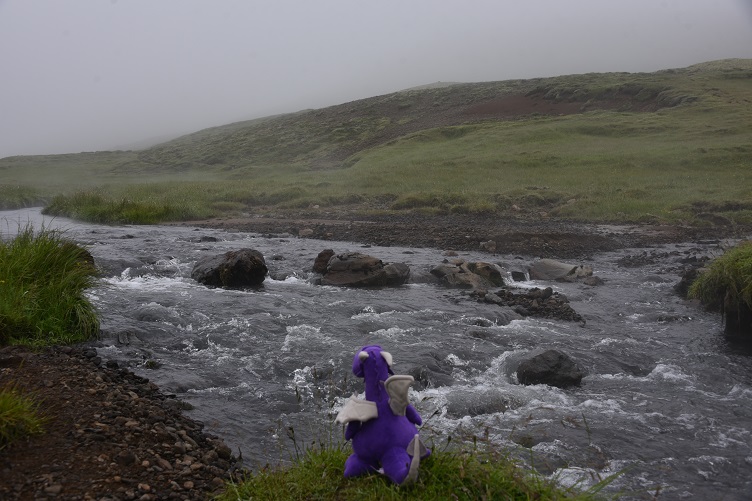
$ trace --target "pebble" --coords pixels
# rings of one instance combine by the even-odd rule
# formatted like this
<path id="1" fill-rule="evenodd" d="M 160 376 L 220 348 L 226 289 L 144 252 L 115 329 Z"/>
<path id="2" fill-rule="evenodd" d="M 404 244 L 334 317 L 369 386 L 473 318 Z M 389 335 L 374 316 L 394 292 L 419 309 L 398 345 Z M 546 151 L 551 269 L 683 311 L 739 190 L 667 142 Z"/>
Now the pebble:
<path id="1" fill-rule="evenodd" d="M 62 485 L 58 484 L 53 484 L 49 486 L 44 488 L 44 490 L 45 494 L 55 496 L 59 495 L 62 491 Z"/>

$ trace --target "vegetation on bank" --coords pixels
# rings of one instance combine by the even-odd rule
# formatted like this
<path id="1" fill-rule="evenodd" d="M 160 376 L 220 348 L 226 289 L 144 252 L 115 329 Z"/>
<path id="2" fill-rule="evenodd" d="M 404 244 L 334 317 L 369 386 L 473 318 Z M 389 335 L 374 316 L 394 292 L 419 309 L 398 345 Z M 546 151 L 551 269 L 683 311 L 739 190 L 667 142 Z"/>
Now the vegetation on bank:
<path id="1" fill-rule="evenodd" d="M 45 215 L 62 216 L 95 223 L 116 224 L 155 224 L 161 222 L 209 218 L 217 212 L 192 200 L 187 192 L 204 192 L 197 184 L 192 189 L 176 190 L 160 193 L 162 186 L 156 185 L 140 185 L 138 191 L 130 190 L 129 196 L 121 196 L 111 193 L 104 194 L 100 192 L 88 191 L 77 192 L 71 195 L 57 195 L 42 211 Z"/>
<path id="2" fill-rule="evenodd" d="M 5 388 L 0 388 L 0 451 L 16 440 L 28 436 L 44 432 L 44 419 L 39 411 L 37 402 L 32 398 L 19 392 L 13 386 Z"/>
<path id="3" fill-rule="evenodd" d="M 710 308 L 717 310 L 725 308 L 736 310 L 743 304 L 752 309 L 752 241 L 746 241 L 727 251 L 720 257 L 714 260 L 702 274 L 694 281 L 689 290 L 689 297 L 699 299 Z"/>
<path id="4" fill-rule="evenodd" d="M 551 78 L 463 84 L 409 90 L 317 110 L 310 110 L 207 129 L 140 151 L 108 152 L 1 158 L 0 167 L 5 184 L 35 190 L 21 199 L 49 200 L 48 213 L 107 223 L 144 223 L 257 213 L 356 214 L 360 212 L 417 211 L 429 214 L 482 213 L 502 217 L 549 217 L 596 222 L 631 222 L 752 225 L 752 190 L 747 173 L 752 156 L 752 107 L 739 105 L 752 100 L 752 60 L 725 60 L 674 70 L 635 74 L 621 73 L 574 75 Z M 532 105 L 505 116 L 506 99 Z M 1 185 L 0 200 L 11 197 Z M 495 106 L 501 111 L 497 115 L 484 113 Z"/>
<path id="5" fill-rule="evenodd" d="M 16 237 L 8 240 L 0 238 L 0 346 L 20 344 L 38 347 L 60 344 L 70 344 L 95 338 L 99 330 L 99 319 L 84 292 L 95 284 L 95 268 L 90 255 L 83 248 L 64 238 L 60 232 L 42 228 L 38 231 L 28 224 L 25 228 L 19 228 Z M 44 419 L 34 398 L 19 391 L 12 385 L 0 388 L 0 450 L 19 438 L 43 432 Z"/>
<path id="6" fill-rule="evenodd" d="M 688 293 L 688 297 L 698 299 L 709 309 L 722 312 L 726 316 L 727 332 L 734 334 L 752 335 L 752 241 L 746 241 L 731 249 L 712 262 L 704 272 L 700 274 L 690 287 Z"/>
<path id="7" fill-rule="evenodd" d="M 611 482 L 610 478 L 583 492 L 558 486 L 553 481 L 525 471 L 518 467 L 509 458 L 492 453 L 475 450 L 462 452 L 434 450 L 433 454 L 422 461 L 418 481 L 412 486 L 396 486 L 385 477 L 377 474 L 347 479 L 343 475 L 345 461 L 351 452 L 348 447 L 330 447 L 306 451 L 290 468 L 265 469 L 236 484 L 229 484 L 224 494 L 218 498 L 223 501 L 246 499 L 272 499 L 280 501 L 306 499 L 335 500 L 435 500 L 456 499 L 461 500 L 494 499 L 523 500 L 595 499 L 600 490 Z"/>
<path id="8" fill-rule="evenodd" d="M 46 201 L 37 188 L 26 185 L 8 185 L 0 183 L 0 210 L 5 210 L 39 206 L 44 205 Z"/>
<path id="9" fill-rule="evenodd" d="M 0 346 L 8 344 L 23 344 L 38 347 L 57 344 L 70 344 L 95 338 L 99 330 L 99 321 L 93 306 L 85 295 L 86 290 L 94 285 L 96 272 L 90 255 L 83 248 L 64 238 L 60 232 L 43 228 L 36 232 L 31 225 L 27 225 L 11 240 L 0 240 Z"/>

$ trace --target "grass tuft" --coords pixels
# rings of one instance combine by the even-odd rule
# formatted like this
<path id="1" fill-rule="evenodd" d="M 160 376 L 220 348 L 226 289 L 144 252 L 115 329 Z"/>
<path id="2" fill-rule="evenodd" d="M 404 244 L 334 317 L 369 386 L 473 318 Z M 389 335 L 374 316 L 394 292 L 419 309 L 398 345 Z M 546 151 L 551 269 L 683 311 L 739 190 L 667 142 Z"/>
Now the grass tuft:
<path id="1" fill-rule="evenodd" d="M 0 389 L 0 451 L 15 441 L 28 436 L 43 433 L 44 420 L 38 412 L 38 403 L 33 399 L 27 396 L 21 395 L 17 389 L 11 387 Z"/>
<path id="2" fill-rule="evenodd" d="M 752 241 L 746 241 L 729 250 L 710 264 L 707 270 L 698 277 L 691 285 L 688 293 L 688 297 L 698 299 L 710 309 L 725 311 L 739 311 L 744 305 L 748 309 L 752 309 Z"/>
<path id="3" fill-rule="evenodd" d="M 64 238 L 61 232 L 43 228 L 36 233 L 30 224 L 24 228 L 20 228 L 16 237 L 8 241 L 0 241 L 0 344 L 25 344 L 36 347 L 54 344 L 68 344 L 89 340 L 96 337 L 99 331 L 99 321 L 93 306 L 85 295 L 85 291 L 94 285 L 96 271 L 90 254 L 84 249 Z"/>

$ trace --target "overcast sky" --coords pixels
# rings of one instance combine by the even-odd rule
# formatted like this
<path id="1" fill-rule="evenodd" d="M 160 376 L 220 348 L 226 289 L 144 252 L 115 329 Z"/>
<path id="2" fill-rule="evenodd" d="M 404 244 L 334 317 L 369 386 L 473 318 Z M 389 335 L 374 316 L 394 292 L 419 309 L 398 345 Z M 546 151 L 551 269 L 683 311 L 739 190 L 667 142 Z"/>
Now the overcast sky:
<path id="1" fill-rule="evenodd" d="M 752 58 L 752 0 L 292 0 L 0 0 L 0 156 L 88 151 L 126 147 L 155 138 L 168 138 L 212 126 L 273 114 L 328 106 L 439 81 L 473 82 L 603 71 L 651 71 L 724 58 Z"/>

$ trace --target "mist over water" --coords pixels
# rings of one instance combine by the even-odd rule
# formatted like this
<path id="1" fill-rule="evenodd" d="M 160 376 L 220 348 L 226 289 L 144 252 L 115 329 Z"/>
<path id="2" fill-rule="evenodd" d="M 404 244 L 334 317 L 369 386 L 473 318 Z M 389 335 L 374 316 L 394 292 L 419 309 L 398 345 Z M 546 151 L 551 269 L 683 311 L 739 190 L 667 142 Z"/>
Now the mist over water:
<path id="1" fill-rule="evenodd" d="M 723 339 L 721 320 L 674 295 L 681 258 L 721 252 L 718 242 L 683 244 L 599 254 L 587 262 L 606 283 L 596 288 L 576 283 L 527 282 L 523 286 L 551 287 L 568 297 L 573 308 L 587 320 L 585 324 L 520 317 L 507 308 L 477 302 L 465 292 L 434 284 L 428 271 L 443 260 L 441 249 L 365 248 L 358 244 L 177 227 L 88 225 L 59 218 L 44 224 L 66 228 L 65 233 L 87 247 L 104 273 L 102 284 L 90 293 L 102 319 L 102 338 L 97 344 L 99 354 L 133 370 L 194 407 L 187 414 L 205 423 L 207 430 L 223 437 L 251 465 L 286 461 L 295 447 L 289 435 L 294 432 L 298 445 L 341 436 L 341 429 L 331 423 L 344 398 L 363 391 L 362 382 L 349 373 L 353 355 L 365 344 L 380 344 L 395 357 L 395 372 L 415 375 L 411 398 L 424 419 L 423 437 L 441 444 L 448 438 L 480 437 L 566 485 L 588 486 L 626 468 L 607 492 L 629 492 L 625 499 L 646 499 L 660 491 L 659 499 L 747 499 L 752 489 L 752 437 L 748 428 L 752 420 L 752 350 Z M 406 262 L 412 269 L 408 285 L 390 289 L 345 289 L 313 285 L 310 270 L 317 253 L 325 249 L 362 251 L 388 262 Z M 198 257 L 250 246 L 262 252 L 271 272 L 261 288 L 244 290 L 209 289 L 194 282 L 189 274 Z M 551 347 L 568 353 L 587 373 L 580 387 L 564 390 L 544 385 L 519 386 L 515 373 L 520 361 Z M 38 209 L 0 213 L 0 230 L 5 238 L 22 221 L 42 222 Z M 459 257 L 508 264 L 532 261 L 535 257 L 462 253 Z M 620 267 L 619 258 L 656 249 L 654 263 L 635 268 Z"/>

